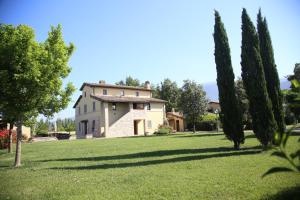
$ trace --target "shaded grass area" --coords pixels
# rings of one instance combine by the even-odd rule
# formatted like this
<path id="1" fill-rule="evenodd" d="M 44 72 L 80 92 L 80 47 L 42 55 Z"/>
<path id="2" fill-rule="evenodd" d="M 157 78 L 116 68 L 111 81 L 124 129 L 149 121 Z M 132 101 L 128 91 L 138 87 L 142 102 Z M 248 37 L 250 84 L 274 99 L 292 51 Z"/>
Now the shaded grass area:
<path id="1" fill-rule="evenodd" d="M 247 132 L 246 142 L 239 151 L 233 150 L 231 141 L 225 140 L 222 133 L 203 132 L 195 134 L 185 133 L 164 136 L 138 137 L 107 139 L 43 142 L 23 145 L 23 166 L 18 169 L 11 168 L 14 156 L 0 151 L 0 199 L 131 199 L 285 199 L 290 199 L 295 195 L 299 195 L 300 176 L 290 173 L 280 173 L 261 179 L 261 175 L 268 169 L 274 165 L 285 165 L 285 163 L 269 156 L 269 152 L 262 151 L 259 144 L 252 134 Z M 296 149 L 299 136 L 295 136 L 290 139 L 288 146 L 291 151 Z"/>

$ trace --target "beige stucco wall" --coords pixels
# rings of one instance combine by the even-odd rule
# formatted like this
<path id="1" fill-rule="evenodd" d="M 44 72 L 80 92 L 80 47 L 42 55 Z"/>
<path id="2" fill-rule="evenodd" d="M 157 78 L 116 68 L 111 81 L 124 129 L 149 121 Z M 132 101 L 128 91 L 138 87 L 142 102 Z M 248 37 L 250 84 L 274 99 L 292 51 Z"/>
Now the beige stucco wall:
<path id="1" fill-rule="evenodd" d="M 82 95 L 83 96 L 84 96 L 84 92 L 87 92 L 87 96 L 91 95 L 89 94 L 99 95 L 103 95 L 103 90 L 106 89 L 107 91 L 107 95 L 110 96 L 120 96 L 122 91 L 124 91 L 126 97 L 127 96 L 132 97 L 136 97 L 136 92 L 138 91 L 139 93 L 139 97 L 151 97 L 151 91 L 133 90 L 135 89 L 124 89 L 112 88 L 108 88 L 102 87 L 104 88 L 95 87 L 93 88 L 86 86 L 83 88 Z"/>
<path id="2" fill-rule="evenodd" d="M 28 138 L 26 139 L 29 139 L 31 135 L 30 132 L 31 134 L 31 128 L 30 127 L 22 126 L 22 135 L 26 137 Z M 14 131 L 17 131 L 17 127 L 15 125 L 13 128 Z M 9 129 L 9 123 L 7 126 L 7 129 Z"/>
<path id="3" fill-rule="evenodd" d="M 108 115 L 109 123 L 108 134 L 104 137 L 115 137 L 134 136 L 134 120 L 141 120 L 138 126 L 138 131 L 139 135 L 144 135 L 145 131 L 149 134 L 153 134 L 157 130 L 159 125 L 163 124 L 164 114 L 164 103 L 151 103 L 151 110 L 147 110 L 147 107 L 143 110 L 133 110 L 133 103 L 116 103 L 116 111 L 112 111 L 112 103 L 108 103 Z M 99 88 L 95 88 L 95 91 L 91 87 L 85 86 L 83 90 L 82 98 L 76 107 L 75 115 L 76 131 L 77 138 L 96 137 L 104 136 L 105 128 L 104 108 L 105 102 L 101 102 L 91 98 L 89 94 L 100 92 L 96 90 Z M 88 136 L 85 135 L 83 129 L 83 124 L 79 122 L 86 120 L 88 121 Z M 112 88 L 108 88 L 108 94 L 120 94 L 120 90 L 117 90 Z M 140 97 L 144 95 L 144 97 L 150 97 L 150 92 L 146 91 L 140 91 Z M 135 90 L 125 90 L 125 95 L 127 96 L 131 94 L 135 96 Z M 95 130 L 96 131 L 92 132 L 92 121 L 95 120 Z M 95 102 L 96 107 L 96 111 L 93 111 L 93 102 Z M 87 106 L 87 111 L 88 112 L 84 113 L 84 107 L 85 103 Z M 80 107 L 81 113 L 79 116 L 78 107 Z M 79 126 L 81 126 L 81 131 L 79 131 Z M 87 92 L 85 97 L 84 92 Z M 150 123 L 151 127 L 148 127 Z"/>

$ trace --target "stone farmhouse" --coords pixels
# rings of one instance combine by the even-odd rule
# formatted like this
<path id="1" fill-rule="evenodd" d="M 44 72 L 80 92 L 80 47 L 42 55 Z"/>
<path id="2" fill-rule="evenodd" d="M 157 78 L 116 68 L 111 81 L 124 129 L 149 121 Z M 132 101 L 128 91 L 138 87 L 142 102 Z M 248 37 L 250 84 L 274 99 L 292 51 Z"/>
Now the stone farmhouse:
<path id="1" fill-rule="evenodd" d="M 121 137 L 142 135 L 153 134 L 158 129 L 159 125 L 163 124 L 166 118 L 165 111 L 165 101 L 160 99 L 152 98 L 152 93 L 150 85 L 150 82 L 146 81 L 143 87 L 137 87 L 118 85 L 106 84 L 105 81 L 99 81 L 99 83 L 83 83 L 80 89 L 82 93 L 79 97 L 74 106 L 75 110 L 76 136 L 78 138 L 105 137 Z"/>

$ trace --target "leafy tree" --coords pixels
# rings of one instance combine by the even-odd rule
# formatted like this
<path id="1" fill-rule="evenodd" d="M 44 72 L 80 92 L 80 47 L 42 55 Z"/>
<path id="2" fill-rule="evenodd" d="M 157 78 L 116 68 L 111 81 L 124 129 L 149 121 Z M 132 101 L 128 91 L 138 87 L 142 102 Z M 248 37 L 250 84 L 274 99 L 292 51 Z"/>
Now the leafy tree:
<path id="1" fill-rule="evenodd" d="M 159 98 L 164 100 L 167 101 L 165 105 L 166 106 L 166 110 L 167 112 L 171 112 L 173 108 L 178 110 L 178 103 L 180 96 L 180 91 L 176 83 L 177 82 L 173 82 L 169 79 L 164 79 L 164 80 L 161 84 L 159 92 Z"/>
<path id="2" fill-rule="evenodd" d="M 243 123 L 246 127 L 246 129 L 252 129 L 252 120 L 251 116 L 249 112 L 249 101 L 247 96 L 246 91 L 244 87 L 243 82 L 241 78 L 238 78 L 236 82 L 235 83 L 235 87 L 238 103 L 240 107 L 242 114 L 242 119 Z"/>
<path id="3" fill-rule="evenodd" d="M 272 43 L 266 19 L 262 17 L 261 11 L 260 9 L 257 18 L 257 28 L 259 39 L 260 49 L 260 53 L 262 61 L 264 72 L 268 94 L 270 99 L 272 103 L 272 107 L 274 115 L 280 135 L 285 131 L 284 113 L 283 108 L 283 99 L 280 87 L 280 80 L 278 75 L 277 68 L 275 62 L 273 50 Z"/>
<path id="4" fill-rule="evenodd" d="M 221 109 L 222 120 L 224 133 L 229 140 L 234 142 L 234 148 L 239 149 L 241 143 L 244 143 L 244 135 L 242 121 L 242 114 L 238 102 L 235 89 L 234 76 L 231 60 L 230 52 L 230 48 L 228 42 L 227 34 L 218 11 L 215 11 L 215 18 L 214 35 L 213 33 L 215 44 L 215 60 L 217 72 L 217 82 L 219 93 L 219 98 Z"/>
<path id="5" fill-rule="evenodd" d="M 43 121 L 45 120 L 41 119 L 35 124 L 35 130 L 37 135 L 41 135 L 48 134 L 49 128 L 50 125 L 49 120 Z"/>
<path id="6" fill-rule="evenodd" d="M 184 83 L 181 89 L 180 103 L 180 107 L 184 114 L 192 121 L 193 125 L 193 132 L 195 132 L 195 125 L 196 121 L 200 116 L 204 115 L 207 107 L 208 99 L 206 98 L 206 94 L 204 90 L 203 89 L 202 85 L 198 84 L 194 81 L 188 80 L 184 80 Z"/>
<path id="7" fill-rule="evenodd" d="M 57 119 L 56 121 L 57 131 L 66 131 L 68 132 L 75 131 L 75 120 L 74 120 L 71 118 L 67 118 L 63 119 Z"/>
<path id="8" fill-rule="evenodd" d="M 33 29 L 25 25 L 16 26 L 1 24 L 0 27 L 0 87 L 2 94 L 0 97 L 0 106 L 6 109 L 5 113 L 15 117 L 17 128 L 17 140 L 15 162 L 16 167 L 21 166 L 21 152 L 22 126 L 30 117 L 38 114 L 42 114 L 46 116 L 50 116 L 66 107 L 74 90 L 74 86 L 70 83 L 62 90 L 63 79 L 67 77 L 71 70 L 68 65 L 68 61 L 74 49 L 73 43 L 67 46 L 63 40 L 61 29 L 61 24 L 56 27 L 52 27 L 45 42 L 36 42 Z"/>
<path id="9" fill-rule="evenodd" d="M 116 85 L 120 85 L 133 86 L 141 86 L 140 81 L 137 79 L 135 79 L 130 76 L 128 76 L 125 81 L 122 80 L 118 82 L 116 82 Z"/>
<path id="10" fill-rule="evenodd" d="M 243 9 L 242 16 L 242 51 L 241 55 L 242 77 L 243 81 L 249 101 L 250 108 L 249 108 L 253 121 L 253 130 L 256 136 L 261 143 L 264 147 L 268 146 L 273 140 L 275 130 L 277 130 L 276 124 L 272 110 L 272 105 L 268 95 L 261 57 L 260 52 L 258 36 L 254 26 L 247 13 L 245 9 Z"/>
<path id="11" fill-rule="evenodd" d="M 298 87 L 298 83 L 300 82 L 300 64 L 296 62 L 294 70 L 294 74 L 289 76 L 287 80 L 291 81 L 291 85 L 290 90 L 286 91 L 285 90 L 285 95 L 288 106 L 288 109 L 295 114 L 297 120 L 298 118 L 299 120 L 300 112 L 300 87 Z"/>

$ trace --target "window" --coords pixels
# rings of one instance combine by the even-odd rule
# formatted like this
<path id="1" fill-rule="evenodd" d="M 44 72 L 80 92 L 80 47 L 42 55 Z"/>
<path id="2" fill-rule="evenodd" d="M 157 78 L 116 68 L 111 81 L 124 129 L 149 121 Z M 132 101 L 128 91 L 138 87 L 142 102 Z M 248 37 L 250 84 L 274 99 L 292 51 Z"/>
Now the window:
<path id="1" fill-rule="evenodd" d="M 136 92 L 136 96 L 139 96 L 139 92 L 137 90 Z"/>
<path id="2" fill-rule="evenodd" d="M 95 130 L 95 120 L 93 120 L 92 123 L 92 132 L 96 131 Z"/>
<path id="3" fill-rule="evenodd" d="M 95 88 L 93 86 L 92 91 L 93 89 L 93 94 L 95 94 Z"/>
<path id="4" fill-rule="evenodd" d="M 97 111 L 96 110 L 96 102 L 93 102 L 93 112 Z"/>
<path id="5" fill-rule="evenodd" d="M 112 103 L 112 110 L 114 110 L 115 112 L 116 108 L 116 103 Z"/>
<path id="6" fill-rule="evenodd" d="M 81 114 L 81 110 L 79 105 L 78 110 L 78 114 L 80 115 Z"/>
<path id="7" fill-rule="evenodd" d="M 151 110 L 151 106 L 150 103 L 147 103 L 146 106 L 147 106 L 147 110 Z"/>
<path id="8" fill-rule="evenodd" d="M 107 95 L 107 89 L 103 89 L 103 95 Z"/>
<path id="9" fill-rule="evenodd" d="M 81 131 L 81 125 L 79 121 L 78 125 L 78 129 L 80 133 Z"/>
<path id="10" fill-rule="evenodd" d="M 125 91 L 123 89 L 120 93 L 121 96 L 125 96 Z"/>
<path id="11" fill-rule="evenodd" d="M 84 108 L 84 113 L 87 113 L 87 105 L 85 103 Z"/>
<path id="12" fill-rule="evenodd" d="M 150 120 L 148 120 L 147 123 L 148 128 L 151 129 L 152 127 L 152 121 Z"/>
<path id="13" fill-rule="evenodd" d="M 142 110 L 144 109 L 144 104 L 140 103 L 134 103 L 133 105 L 133 109 Z"/>
<path id="14" fill-rule="evenodd" d="M 86 97 L 86 92 L 84 92 L 84 96 Z"/>

